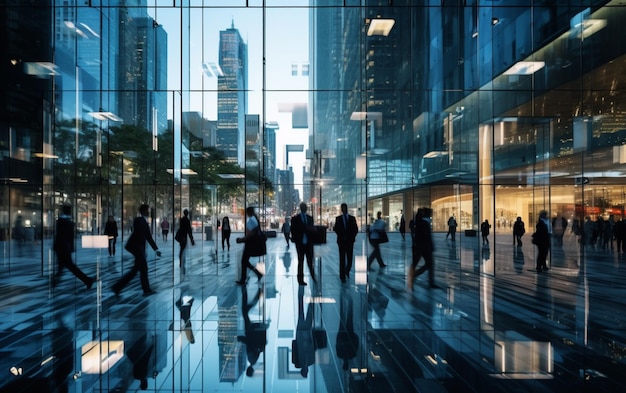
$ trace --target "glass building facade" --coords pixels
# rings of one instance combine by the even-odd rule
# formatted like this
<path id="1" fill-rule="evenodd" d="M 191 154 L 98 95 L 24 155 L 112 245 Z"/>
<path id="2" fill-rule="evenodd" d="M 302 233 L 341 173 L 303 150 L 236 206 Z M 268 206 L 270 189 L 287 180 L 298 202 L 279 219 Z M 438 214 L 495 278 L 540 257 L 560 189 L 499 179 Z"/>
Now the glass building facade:
<path id="1" fill-rule="evenodd" d="M 176 273 L 178 246 L 172 239 L 183 209 L 190 210 L 199 258 L 210 258 L 222 249 L 218 222 L 229 216 L 233 232 L 243 232 L 245 206 L 256 206 L 263 228 L 276 231 L 304 200 L 315 222 L 331 229 L 344 201 L 363 232 L 380 210 L 390 232 L 409 231 L 409 222 L 419 207 L 431 207 L 433 233 L 445 234 L 449 217 L 455 216 L 462 241 L 474 244 L 482 221 L 491 222 L 490 240 L 510 243 L 513 223 L 519 216 L 526 224 L 528 244 L 541 210 L 566 219 L 571 253 L 551 252 L 551 264 L 567 266 L 568 274 L 577 275 L 595 254 L 597 222 L 612 230 L 626 212 L 626 74 L 626 5 L 623 1 L 569 0 L 418 0 L 2 0 L 0 10 L 1 91 L 0 96 L 0 282 L 6 298 L 19 302 L 30 290 L 21 281 L 50 287 L 45 296 L 52 296 L 51 278 L 57 268 L 53 248 L 56 220 L 63 205 L 71 204 L 77 232 L 74 263 L 98 275 L 99 289 L 89 308 L 73 308 L 66 297 L 63 317 L 57 320 L 50 301 L 36 305 L 41 314 L 34 326 L 24 325 L 8 303 L 0 308 L 7 322 L 0 325 L 1 340 L 0 389 L 24 375 L 6 371 L 25 358 L 24 370 L 40 376 L 51 372 L 34 353 L 48 354 L 60 326 L 74 319 L 82 321 L 70 334 L 75 361 L 71 391 L 115 391 L 132 372 L 113 360 L 86 366 L 86 353 L 118 353 L 114 313 L 108 309 L 108 281 L 133 261 L 121 255 L 140 204 L 149 204 L 151 233 L 160 238 L 163 219 L 172 223 L 169 240 L 158 246 L 172 255 L 157 279 L 161 287 L 178 288 L 184 280 Z M 521 375 L 554 376 L 554 348 L 539 339 L 524 343 L 495 326 L 492 300 L 481 310 L 477 330 L 487 338 L 464 350 L 482 354 L 484 344 L 498 366 L 486 373 L 511 378 Z M 204 299 L 206 308 L 214 307 L 221 382 L 238 381 L 246 365 L 235 338 L 241 329 L 236 301 L 225 296 Z M 460 244 L 456 263 L 480 281 L 496 278 L 511 255 L 464 251 Z M 193 363 L 202 355 L 180 346 L 163 391 L 193 391 Z M 600 353 L 624 369 L 624 332 L 623 325 L 601 337 L 583 339 L 586 346 L 613 348 Z M 118 253 L 111 259 L 90 242 L 100 236 L 109 215 L 119 226 Z M 177 348 L 164 321 L 148 322 L 155 346 Z M 42 332 L 36 344 L 10 347 L 12 334 L 34 329 Z M 508 347 L 535 354 L 533 365 L 513 365 Z M 586 295 L 580 293 L 568 313 L 579 318 L 573 330 L 579 333 Z M 217 268 L 201 274 L 209 281 L 221 275 Z M 330 382 L 323 388 L 308 386 L 309 391 L 334 391 Z M 267 282 L 264 294 L 269 300 L 276 287 Z M 372 355 L 383 342 L 372 340 Z M 172 365 L 159 364 L 152 368 L 163 371 Z M 364 278 L 365 293 L 373 289 Z"/>

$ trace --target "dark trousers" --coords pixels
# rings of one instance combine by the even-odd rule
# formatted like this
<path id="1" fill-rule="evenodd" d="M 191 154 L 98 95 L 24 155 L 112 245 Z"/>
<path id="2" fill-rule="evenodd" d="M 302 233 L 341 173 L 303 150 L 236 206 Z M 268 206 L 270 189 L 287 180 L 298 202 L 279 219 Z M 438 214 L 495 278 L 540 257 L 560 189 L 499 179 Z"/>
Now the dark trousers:
<path id="1" fill-rule="evenodd" d="M 515 245 L 517 240 L 517 245 L 520 246 L 522 246 L 522 242 L 521 239 L 522 235 L 520 235 L 514 234 L 514 238 L 513 245 Z"/>
<path id="2" fill-rule="evenodd" d="M 375 258 L 378 262 L 379 266 L 383 266 L 386 264 L 384 264 L 380 250 L 380 244 L 376 241 L 372 241 L 371 244 L 373 248 L 372 252 L 368 258 L 367 262 L 369 267 L 374 260 Z"/>
<path id="3" fill-rule="evenodd" d="M 187 237 L 185 236 L 184 240 L 180 242 L 179 259 L 179 266 L 182 267 L 183 267 L 183 261 L 184 251 L 187 245 Z"/>
<path id="4" fill-rule="evenodd" d="M 411 280 L 428 270 L 429 278 L 429 284 L 434 286 L 434 267 L 433 256 L 432 252 L 424 252 L 414 249 L 411 269 L 412 277 L 410 277 Z M 421 258 L 425 259 L 424 260 L 425 264 L 416 270 L 416 268 Z"/>
<path id="5" fill-rule="evenodd" d="M 116 249 L 116 237 L 112 237 L 114 238 L 109 238 L 108 244 L 108 248 L 109 256 L 111 256 L 115 255 Z"/>
<path id="6" fill-rule="evenodd" d="M 144 292 L 150 291 L 150 286 L 148 278 L 148 270 L 146 256 L 144 255 L 134 255 L 135 259 L 133 268 L 129 271 L 115 284 L 114 283 L 113 289 L 117 292 L 121 291 L 135 275 L 139 272 L 140 278 L 141 286 Z"/>
<path id="7" fill-rule="evenodd" d="M 225 242 L 228 250 L 230 250 L 230 240 L 231 230 L 223 230 L 222 233 L 222 247 L 223 251 L 225 247 Z"/>
<path id="8" fill-rule="evenodd" d="M 309 244 L 305 245 L 296 243 L 296 247 L 298 262 L 298 267 L 297 278 L 299 283 L 304 282 L 304 259 L 306 255 L 307 263 L 311 277 L 315 282 L 315 277 L 313 265 L 313 245 Z"/>
<path id="9" fill-rule="evenodd" d="M 536 268 L 539 272 L 542 269 L 547 269 L 547 265 L 546 260 L 550 249 L 549 245 L 540 245 L 542 246 L 538 246 L 538 251 L 536 264 Z"/>
<path id="10" fill-rule="evenodd" d="M 76 277 L 82 281 L 85 285 L 89 285 L 91 282 L 91 278 L 87 277 L 73 262 L 70 253 L 57 253 L 57 271 L 55 275 L 54 286 L 60 278 L 63 272 L 63 269 L 66 268 L 72 272 Z"/>
<path id="11" fill-rule="evenodd" d="M 342 280 L 349 276 L 352 267 L 353 255 L 353 249 L 354 243 L 338 243 L 339 255 L 339 269 L 340 277 Z"/>
<path id="12" fill-rule="evenodd" d="M 241 265 L 241 277 L 240 282 L 245 282 L 247 277 L 247 269 L 253 270 L 256 273 L 258 278 L 261 278 L 260 273 L 249 261 L 251 256 L 249 250 L 245 246 L 242 254 Z"/>

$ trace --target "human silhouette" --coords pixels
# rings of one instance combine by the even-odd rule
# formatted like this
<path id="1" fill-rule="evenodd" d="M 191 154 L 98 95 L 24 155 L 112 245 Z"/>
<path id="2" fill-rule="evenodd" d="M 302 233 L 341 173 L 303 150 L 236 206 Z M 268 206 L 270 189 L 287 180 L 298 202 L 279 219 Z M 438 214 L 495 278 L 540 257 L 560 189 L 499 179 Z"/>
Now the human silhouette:
<path id="1" fill-rule="evenodd" d="M 289 273 L 289 269 L 291 266 L 292 261 L 291 260 L 291 255 L 288 249 L 283 254 L 282 261 L 283 259 L 283 265 L 285 268 L 285 273 L 287 274 Z"/>
<path id="2" fill-rule="evenodd" d="M 126 355 L 133 365 L 133 377 L 140 381 L 140 390 L 147 390 L 148 384 L 148 377 L 150 373 L 151 363 L 153 363 L 154 347 L 154 337 L 148 334 L 146 327 L 145 327 L 138 332 L 139 335 L 126 351 Z"/>
<path id="3" fill-rule="evenodd" d="M 539 218 L 536 225 L 536 230 L 533 236 L 533 243 L 537 246 L 538 250 L 536 264 L 536 270 L 538 273 L 549 270 L 547 263 L 547 256 L 549 252 L 550 246 L 551 229 L 550 228 L 551 224 L 548 215 L 547 211 L 543 210 L 539 213 Z"/>
<path id="4" fill-rule="evenodd" d="M 292 240 L 296 245 L 298 264 L 297 279 L 300 286 L 307 285 L 304 279 L 304 258 L 306 257 L 307 263 L 312 280 L 315 282 L 315 276 L 313 264 L 313 240 L 312 236 L 313 226 L 313 217 L 307 214 L 307 206 L 304 202 L 300 204 L 300 213 L 292 217 L 291 222 L 291 236 Z"/>
<path id="5" fill-rule="evenodd" d="M 413 252 L 411 265 L 408 276 L 408 286 L 412 291 L 414 281 L 416 277 L 428 270 L 428 275 L 429 287 L 433 288 L 437 288 L 434 278 L 434 263 L 433 256 L 434 248 L 430 224 L 428 219 L 432 214 L 431 208 L 419 208 L 415 217 L 415 235 L 412 247 Z M 425 264 L 416 270 L 419 262 L 423 257 Z"/>
<path id="6" fill-rule="evenodd" d="M 370 226 L 369 237 L 370 244 L 372 245 L 373 249 L 367 260 L 368 269 L 370 268 L 373 261 L 376 259 L 381 269 L 387 266 L 384 262 L 381 254 L 380 247 L 381 241 L 386 234 L 385 231 L 386 223 L 382 218 L 382 214 L 379 210 L 377 213 L 377 220 Z"/>
<path id="7" fill-rule="evenodd" d="M 256 275 L 259 281 L 262 279 L 263 275 L 256 267 L 251 264 L 249 260 L 252 255 L 252 243 L 255 237 L 259 235 L 260 228 L 260 224 L 253 207 L 250 206 L 246 208 L 246 216 L 247 218 L 245 226 L 245 233 L 244 237 L 237 238 L 236 243 L 244 243 L 244 248 L 241 260 L 241 273 L 240 280 L 236 281 L 236 284 L 243 285 L 246 283 L 247 275 L 247 269 L 252 270 Z"/>
<path id="8" fill-rule="evenodd" d="M 170 224 L 166 217 L 164 217 L 160 225 L 162 234 L 162 239 L 163 241 L 167 241 L 170 228 Z"/>
<path id="9" fill-rule="evenodd" d="M 140 216 L 135 218 L 133 222 L 133 231 L 128 240 L 125 247 L 134 257 L 134 265 L 112 288 L 115 294 L 118 295 L 135 275 L 139 272 L 141 285 L 145 296 L 157 293 L 150 288 L 148 276 L 148 269 L 146 255 L 146 242 L 151 246 L 154 251 L 160 256 L 157 246 L 151 235 L 148 222 L 149 210 L 149 206 L 144 204 L 139 207 Z"/>
<path id="10" fill-rule="evenodd" d="M 57 271 L 53 280 L 53 286 L 57 285 L 62 275 L 64 268 L 69 270 L 79 279 L 84 283 L 87 289 L 91 289 L 92 285 L 96 281 L 95 277 L 89 277 L 73 263 L 71 254 L 75 251 L 74 245 L 75 229 L 75 225 L 72 219 L 72 207 L 69 205 L 64 205 L 60 216 L 58 217 L 56 225 L 56 232 L 54 244 L 54 248 L 57 258 Z"/>
<path id="11" fill-rule="evenodd" d="M 401 209 L 400 212 L 401 216 L 400 218 L 399 231 L 403 240 L 405 240 L 406 224 L 405 218 Z"/>
<path id="12" fill-rule="evenodd" d="M 456 232 L 457 228 L 457 222 L 455 217 L 454 216 L 450 216 L 447 222 L 448 227 L 448 231 L 446 235 L 446 241 L 450 235 L 451 241 L 455 241 Z"/>
<path id="13" fill-rule="evenodd" d="M 488 235 L 489 236 L 491 225 L 486 218 L 485 221 L 481 224 L 480 228 L 482 237 L 482 241 L 484 245 L 489 243 Z"/>
<path id="14" fill-rule="evenodd" d="M 189 238 L 193 247 L 195 244 L 191 223 L 189 217 L 189 213 L 188 209 L 183 209 L 183 216 L 180 220 L 177 235 L 180 246 L 179 255 L 179 266 L 182 270 L 183 275 L 185 272 L 184 258 L 184 254 L 187 244 L 187 238 Z"/>
<path id="15" fill-rule="evenodd" d="M 114 256 L 116 252 L 116 244 L 117 238 L 119 234 L 117 224 L 113 216 L 109 215 L 106 224 L 105 222 L 104 234 L 108 236 L 108 250 L 109 256 Z"/>
<path id="16" fill-rule="evenodd" d="M 230 243 L 231 229 L 230 225 L 229 218 L 228 216 L 224 216 L 221 223 L 222 241 L 222 249 L 224 252 L 225 248 L 225 243 L 227 247 L 228 252 L 230 249 Z"/>
<path id="17" fill-rule="evenodd" d="M 298 293 L 298 319 L 296 333 L 296 338 L 292 343 L 293 358 L 295 367 L 301 369 L 300 373 L 306 379 L 308 375 L 309 367 L 315 363 L 315 348 L 313 338 L 314 305 L 311 301 L 308 305 L 306 315 L 304 311 L 304 288 L 300 285 Z"/>
<path id="18" fill-rule="evenodd" d="M 525 225 L 521 218 L 522 217 L 517 217 L 515 222 L 513 226 L 513 246 L 514 244 L 515 246 L 517 242 L 517 247 L 521 247 L 522 245 L 522 241 L 521 239 L 525 232 Z"/>
<path id="19" fill-rule="evenodd" d="M 281 231 L 285 239 L 286 243 L 286 247 L 289 248 L 290 238 L 291 227 L 290 222 L 290 217 L 286 217 L 281 229 Z"/>
<path id="20" fill-rule="evenodd" d="M 349 214 L 348 213 L 348 208 L 346 203 L 341 203 L 341 210 L 342 214 L 336 217 L 333 229 L 336 234 L 339 253 L 339 274 L 341 281 L 345 283 L 347 277 L 349 277 L 353 262 L 353 253 L 354 243 L 358 232 L 358 228 L 355 217 Z"/>
<path id="21" fill-rule="evenodd" d="M 342 360 L 342 370 L 349 370 L 349 360 L 355 358 L 357 354 L 359 346 L 359 338 L 354 329 L 353 300 L 352 295 L 347 289 L 342 288 L 340 295 L 340 324 L 336 339 L 336 349 L 337 357 Z"/>
<path id="22" fill-rule="evenodd" d="M 263 322 L 252 322 L 249 315 L 250 311 L 258 302 L 263 290 L 262 286 L 259 286 L 254 296 L 250 302 L 248 302 L 248 291 L 246 287 L 242 285 L 242 315 L 244 320 L 245 332 L 245 336 L 238 336 L 238 341 L 243 342 L 246 346 L 246 352 L 249 365 L 246 370 L 246 375 L 249 377 L 253 376 L 254 372 L 254 366 L 265 348 L 267 341 L 266 336 L 267 324 Z"/>

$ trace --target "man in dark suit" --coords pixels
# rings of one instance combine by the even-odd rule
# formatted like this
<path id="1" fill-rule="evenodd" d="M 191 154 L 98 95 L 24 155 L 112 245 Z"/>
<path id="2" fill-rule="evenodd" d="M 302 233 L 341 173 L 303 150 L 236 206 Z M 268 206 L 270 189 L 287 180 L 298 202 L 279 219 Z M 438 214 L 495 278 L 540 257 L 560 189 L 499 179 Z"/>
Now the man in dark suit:
<path id="1" fill-rule="evenodd" d="M 339 272 L 341 281 L 345 283 L 347 278 L 349 276 L 353 261 L 353 248 L 356 236 L 358 233 L 358 228 L 355 217 L 348 214 L 348 208 L 346 203 L 342 203 L 341 208 L 342 214 L 336 217 L 335 223 L 333 229 L 337 236 L 337 241 L 339 252 Z"/>
<path id="2" fill-rule="evenodd" d="M 150 228 L 147 220 L 149 215 L 149 206 L 143 203 L 139 209 L 141 216 L 134 219 L 133 224 L 133 231 L 127 242 L 125 247 L 135 258 L 134 264 L 133 268 L 122 277 L 117 283 L 113 285 L 113 291 L 117 296 L 130 280 L 139 272 L 142 287 L 144 295 L 150 295 L 155 293 L 150 287 L 148 279 L 148 269 L 146 257 L 145 244 L 147 240 L 153 250 L 157 251 L 157 256 L 161 256 L 157 246 L 151 235 Z"/>
<path id="3" fill-rule="evenodd" d="M 419 208 L 415 218 L 415 234 L 412 246 L 412 261 L 408 276 L 408 286 L 412 291 L 414 281 L 416 277 L 428 270 L 428 279 L 430 288 L 439 288 L 435 283 L 434 274 L 434 264 L 433 257 L 434 247 L 432 239 L 431 225 L 428 220 L 432 215 L 432 209 L 428 208 Z M 418 263 L 423 257 L 425 264 L 419 268 L 417 268 Z"/>
<path id="4" fill-rule="evenodd" d="M 87 276 L 73 263 L 71 254 L 75 251 L 74 244 L 75 226 L 71 216 L 72 208 L 69 204 L 62 207 L 62 213 L 59 217 L 56 224 L 56 233 L 54 245 L 54 249 L 56 253 L 58 266 L 57 271 L 53 280 L 53 286 L 56 286 L 63 272 L 64 267 L 68 269 L 86 285 L 87 289 L 91 288 L 96 279 Z"/>
<path id="5" fill-rule="evenodd" d="M 304 258 L 306 255 L 307 263 L 312 280 L 315 281 L 315 276 L 313 266 L 313 233 L 314 229 L 312 216 L 306 214 L 307 206 L 304 202 L 300 204 L 301 213 L 292 217 L 291 222 L 291 235 L 292 241 L 296 244 L 296 248 L 298 259 L 298 268 L 297 277 L 299 285 L 305 285 L 303 267 Z"/>

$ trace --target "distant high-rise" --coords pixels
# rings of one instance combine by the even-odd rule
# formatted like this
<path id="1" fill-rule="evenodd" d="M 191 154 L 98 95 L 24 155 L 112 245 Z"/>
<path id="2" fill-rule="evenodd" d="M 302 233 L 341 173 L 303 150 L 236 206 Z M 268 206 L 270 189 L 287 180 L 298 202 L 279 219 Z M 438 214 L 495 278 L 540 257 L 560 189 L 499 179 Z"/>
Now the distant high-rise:
<path id="1" fill-rule="evenodd" d="M 218 113 L 217 148 L 222 150 L 228 160 L 244 165 L 245 129 L 245 115 L 247 111 L 247 48 L 233 22 L 230 28 L 220 31 L 219 56 L 219 64 L 224 75 L 218 77 Z"/>
<path id="2" fill-rule="evenodd" d="M 153 132 L 161 133 L 167 129 L 167 98 L 166 94 L 167 80 L 167 34 L 163 28 L 151 18 L 146 16 L 142 17 L 129 18 L 120 32 L 120 48 L 123 48 L 120 55 L 120 64 L 119 69 L 124 72 L 124 77 L 118 81 L 124 94 L 120 94 L 119 116 L 123 119 L 125 124 L 133 124 Z"/>

